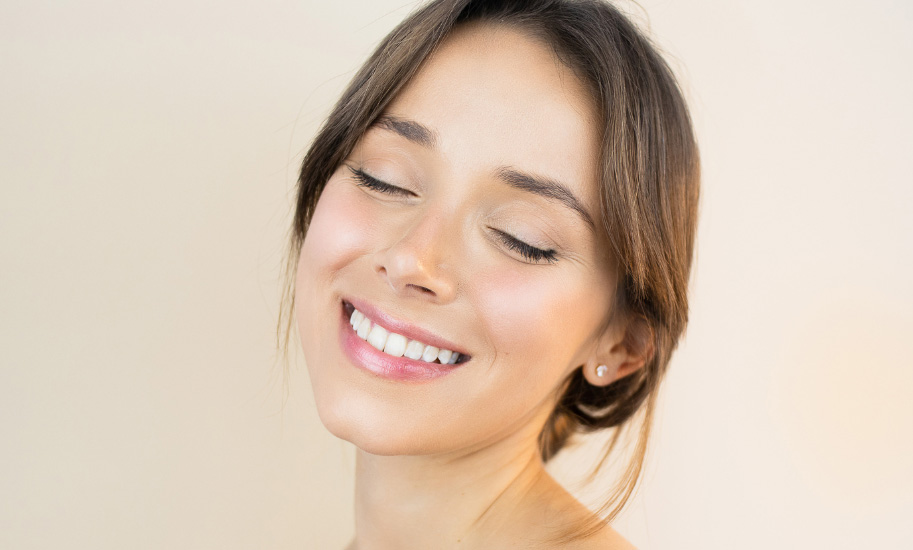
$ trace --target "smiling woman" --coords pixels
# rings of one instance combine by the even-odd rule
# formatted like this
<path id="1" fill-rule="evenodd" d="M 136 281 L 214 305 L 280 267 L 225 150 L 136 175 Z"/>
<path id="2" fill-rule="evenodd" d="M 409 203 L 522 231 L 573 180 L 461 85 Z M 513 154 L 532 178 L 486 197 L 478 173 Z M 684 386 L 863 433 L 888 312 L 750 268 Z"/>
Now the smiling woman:
<path id="1" fill-rule="evenodd" d="M 290 253 L 290 304 L 279 326 L 289 331 L 296 318 L 320 418 L 333 434 L 357 446 L 356 535 L 351 548 L 629 547 L 608 523 L 630 493 L 639 476 L 657 388 L 687 317 L 687 283 L 692 254 L 698 190 L 697 152 L 685 104 L 666 65 L 636 29 L 614 8 L 602 2 L 549 0 L 522 2 L 439 0 L 420 9 L 392 32 L 353 80 L 306 155 L 301 171 Z M 606 519 L 585 509 L 543 469 L 574 433 L 627 426 L 642 408 L 645 414 L 634 461 Z"/>

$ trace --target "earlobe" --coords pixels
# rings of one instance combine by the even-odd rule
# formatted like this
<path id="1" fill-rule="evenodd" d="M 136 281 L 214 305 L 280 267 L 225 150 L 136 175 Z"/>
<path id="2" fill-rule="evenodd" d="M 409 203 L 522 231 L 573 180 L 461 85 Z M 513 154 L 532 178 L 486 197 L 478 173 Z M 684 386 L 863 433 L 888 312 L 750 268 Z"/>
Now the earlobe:
<path id="1" fill-rule="evenodd" d="M 604 349 L 608 348 L 607 352 L 600 353 L 583 367 L 583 373 L 588 383 L 595 386 L 604 387 L 619 379 L 627 376 L 644 367 L 652 358 L 654 351 L 654 331 L 646 319 L 640 317 L 630 321 L 626 324 L 623 336 L 617 336 L 618 332 L 614 331 L 607 332 L 603 340 Z"/>
<path id="2" fill-rule="evenodd" d="M 611 364 L 603 363 L 595 366 L 591 364 L 585 365 L 583 370 L 584 376 L 591 385 L 598 386 L 606 386 L 611 383 L 617 378 L 619 367 L 617 364 Z"/>

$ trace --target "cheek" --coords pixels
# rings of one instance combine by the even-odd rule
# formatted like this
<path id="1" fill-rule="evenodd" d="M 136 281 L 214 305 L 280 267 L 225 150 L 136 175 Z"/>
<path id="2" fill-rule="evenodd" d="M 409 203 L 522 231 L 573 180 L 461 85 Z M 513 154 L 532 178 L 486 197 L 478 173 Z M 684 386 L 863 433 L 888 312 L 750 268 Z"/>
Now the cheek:
<path id="1" fill-rule="evenodd" d="M 559 383 L 567 372 L 585 360 L 582 353 L 599 323 L 608 312 L 609 303 L 603 293 L 595 292 L 589 278 L 569 275 L 568 270 L 556 271 L 549 275 L 541 270 L 501 270 L 490 271 L 477 280 L 475 303 L 484 304 L 480 317 L 484 322 L 499 359 L 527 370 L 535 365 L 537 369 L 548 370 L 538 380 L 550 379 L 555 384 Z M 530 376 L 527 371 L 521 376 Z"/>
<path id="2" fill-rule="evenodd" d="M 316 358 L 323 357 L 335 343 L 324 336 L 327 319 L 333 319 L 336 314 L 335 296 L 332 291 L 334 284 L 358 258 L 364 257 L 369 249 L 370 237 L 366 230 L 374 221 L 368 217 L 364 208 L 359 208 L 359 202 L 353 199 L 351 191 L 346 184 L 334 177 L 329 181 L 318 202 L 301 249 L 297 272 L 295 293 L 296 311 L 299 333 L 306 358 L 311 357 Z"/>
<path id="3" fill-rule="evenodd" d="M 587 359 L 596 327 L 606 313 L 606 304 L 591 279 L 573 267 L 555 270 L 508 266 L 501 259 L 495 263 L 478 267 L 472 282 L 470 300 L 474 306 L 476 325 L 487 341 L 487 346 L 492 352 L 489 365 L 478 365 L 476 372 L 482 375 L 472 405 L 464 408 L 459 423 L 483 431 L 493 429 L 491 418 L 499 418 L 499 425 L 514 429 L 524 426 L 538 428 L 552 408 L 559 389 L 569 373 Z"/>
<path id="4" fill-rule="evenodd" d="M 315 209 L 301 252 L 302 266 L 318 278 L 330 276 L 357 256 L 364 254 L 370 239 L 370 227 L 374 226 L 374 220 L 367 209 L 359 207 L 360 203 L 346 187 L 344 183 L 331 179 L 324 190 Z"/>

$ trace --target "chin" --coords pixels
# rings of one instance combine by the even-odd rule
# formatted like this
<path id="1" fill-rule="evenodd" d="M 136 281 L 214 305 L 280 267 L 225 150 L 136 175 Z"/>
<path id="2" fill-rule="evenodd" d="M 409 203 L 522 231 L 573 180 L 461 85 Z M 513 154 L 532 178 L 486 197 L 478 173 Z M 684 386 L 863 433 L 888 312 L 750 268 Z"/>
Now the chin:
<path id="1" fill-rule="evenodd" d="M 439 450 L 432 446 L 426 441 L 415 441 L 415 434 L 394 433 L 373 429 L 369 426 L 361 425 L 355 422 L 349 422 L 334 416 L 330 421 L 324 421 L 324 426 L 336 437 L 352 444 L 363 452 L 379 456 L 411 456 L 432 454 Z"/>
<path id="2" fill-rule="evenodd" d="M 443 451 L 439 443 L 444 439 L 429 426 L 425 425 L 420 417 L 376 403 L 372 403 L 370 396 L 347 392 L 332 397 L 323 395 L 315 387 L 315 400 L 319 417 L 325 428 L 335 437 L 351 443 L 362 451 L 378 456 L 423 455 Z"/>

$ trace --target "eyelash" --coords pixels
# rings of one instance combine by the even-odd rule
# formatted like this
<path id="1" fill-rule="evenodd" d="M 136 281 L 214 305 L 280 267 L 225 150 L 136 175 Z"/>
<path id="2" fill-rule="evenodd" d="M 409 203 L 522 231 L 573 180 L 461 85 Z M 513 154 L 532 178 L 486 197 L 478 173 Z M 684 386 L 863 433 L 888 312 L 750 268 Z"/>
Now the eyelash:
<path id="1" fill-rule="evenodd" d="M 544 250 L 530 245 L 502 231 L 491 228 L 504 245 L 509 249 L 518 253 L 526 259 L 535 263 L 545 262 L 550 263 L 557 261 L 557 253 L 552 249 Z M 381 181 L 371 176 L 362 170 L 349 167 L 359 186 L 380 192 L 402 197 L 410 197 L 415 196 L 414 192 Z"/>
<path id="2" fill-rule="evenodd" d="M 544 261 L 548 263 L 553 263 L 558 260 L 555 250 L 544 250 L 530 245 L 506 233 L 496 229 L 491 228 L 506 247 L 520 254 L 528 260 L 537 263 Z"/>
<path id="3" fill-rule="evenodd" d="M 349 167 L 359 186 L 364 187 L 379 192 L 402 197 L 412 197 L 416 195 L 413 192 L 381 181 L 369 175 L 362 170 Z"/>

